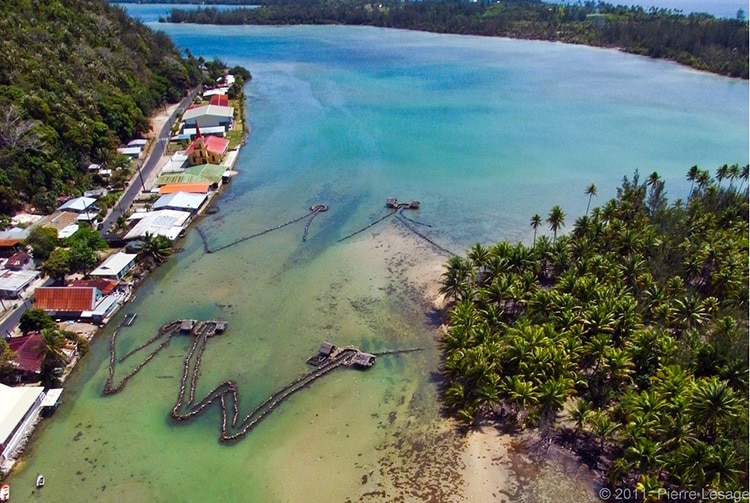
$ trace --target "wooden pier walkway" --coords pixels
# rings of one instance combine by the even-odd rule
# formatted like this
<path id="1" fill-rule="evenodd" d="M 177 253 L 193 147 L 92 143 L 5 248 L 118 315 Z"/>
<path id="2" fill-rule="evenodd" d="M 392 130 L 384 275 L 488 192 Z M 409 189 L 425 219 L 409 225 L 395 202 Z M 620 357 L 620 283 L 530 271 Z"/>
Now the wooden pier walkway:
<path id="1" fill-rule="evenodd" d="M 177 421 L 188 420 L 200 414 L 218 399 L 222 410 L 221 441 L 229 442 L 241 439 L 287 399 L 322 377 L 341 367 L 369 368 L 374 364 L 376 356 L 418 351 L 423 348 L 412 348 L 401 350 L 390 350 L 377 353 L 366 353 L 354 346 L 337 347 L 324 342 L 320 354 L 307 360 L 309 364 L 315 358 L 315 369 L 300 376 L 274 393 L 254 408 L 240 420 L 240 409 L 237 384 L 231 380 L 220 383 L 203 398 L 196 401 L 195 393 L 205 348 L 208 340 L 226 330 L 228 324 L 223 321 L 176 320 L 162 326 L 157 335 L 139 346 L 117 361 L 115 349 L 117 332 L 113 333 L 110 343 L 110 357 L 109 374 L 102 394 L 110 395 L 121 391 L 131 379 L 169 343 L 171 338 L 179 334 L 188 334 L 194 337 L 194 342 L 185 358 L 177 398 L 170 415 Z M 166 338 L 150 354 L 116 385 L 113 385 L 116 361 L 121 362 L 130 356 L 156 342 L 161 338 Z M 324 346 L 330 350 L 323 351 Z"/>

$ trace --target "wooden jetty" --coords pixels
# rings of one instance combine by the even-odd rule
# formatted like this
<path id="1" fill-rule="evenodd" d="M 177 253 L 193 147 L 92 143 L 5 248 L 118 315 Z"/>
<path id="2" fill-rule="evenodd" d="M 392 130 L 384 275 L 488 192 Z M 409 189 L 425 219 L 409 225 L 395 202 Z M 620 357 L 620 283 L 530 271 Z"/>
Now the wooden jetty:
<path id="1" fill-rule="evenodd" d="M 332 344 L 327 342 L 323 342 L 320 347 L 318 354 L 312 356 L 307 359 L 307 364 L 317 367 L 320 367 L 335 361 L 340 361 L 344 366 L 363 368 L 363 369 L 372 367 L 376 359 L 375 355 L 361 351 L 360 349 L 353 346 L 339 348 Z"/>
<path id="2" fill-rule="evenodd" d="M 395 197 L 391 197 L 386 200 L 386 207 L 394 209 L 419 209 L 420 205 L 420 202 L 416 200 L 412 200 L 412 201 L 408 203 L 404 202 L 399 202 Z"/>
<path id="3" fill-rule="evenodd" d="M 182 333 L 192 333 L 192 332 L 196 325 L 197 321 L 193 319 L 183 319 L 185 320 L 180 320 L 180 326 L 179 331 Z"/>

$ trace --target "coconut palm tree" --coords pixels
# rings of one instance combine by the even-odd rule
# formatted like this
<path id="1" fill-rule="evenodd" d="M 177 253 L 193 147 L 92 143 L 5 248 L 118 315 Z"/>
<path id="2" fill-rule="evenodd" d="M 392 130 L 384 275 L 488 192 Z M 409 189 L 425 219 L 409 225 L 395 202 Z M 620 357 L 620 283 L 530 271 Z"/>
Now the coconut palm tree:
<path id="1" fill-rule="evenodd" d="M 585 215 L 588 216 L 591 201 L 592 197 L 597 195 L 597 189 L 596 185 L 592 183 L 586 188 L 585 193 L 585 194 L 589 196 Z"/>
<path id="2" fill-rule="evenodd" d="M 691 182 L 689 193 L 687 199 L 688 202 L 692 195 L 695 181 L 697 177 L 700 170 L 697 165 L 693 165 L 690 169 L 687 174 L 686 179 Z"/>
<path id="3" fill-rule="evenodd" d="M 471 271 L 471 266 L 469 262 L 461 257 L 452 255 L 444 266 L 445 270 L 441 277 L 441 284 L 440 293 L 451 298 L 455 302 L 462 298 L 464 292 L 469 282 Z"/>
<path id="4" fill-rule="evenodd" d="M 729 168 L 728 164 L 723 164 L 723 165 L 716 169 L 716 178 L 718 182 L 719 186 L 721 186 L 721 183 L 724 179 L 729 177 Z M 731 187 L 731 183 L 730 181 L 730 185 Z"/>
<path id="5" fill-rule="evenodd" d="M 541 226 L 541 216 L 538 214 L 534 214 L 531 218 L 530 222 L 530 226 L 532 227 L 534 232 L 533 239 L 533 245 L 537 244 L 536 243 L 537 228 Z"/>
<path id="6" fill-rule="evenodd" d="M 739 174 L 739 178 L 741 181 L 739 190 L 741 191 L 743 188 L 744 182 L 745 184 L 748 180 L 748 171 L 750 166 L 748 165 L 744 165 L 740 170 Z"/>
<path id="7" fill-rule="evenodd" d="M 735 416 L 740 410 L 740 403 L 733 390 L 728 385 L 726 381 L 722 381 L 716 376 L 711 377 L 697 382 L 691 398 L 690 410 L 695 418 L 696 423 L 705 425 L 705 434 L 710 439 L 716 438 L 719 428 L 722 424 Z"/>
<path id="8" fill-rule="evenodd" d="M 565 221 L 565 214 L 559 205 L 555 205 L 551 210 L 546 220 L 550 227 L 553 233 L 553 242 L 556 242 L 557 231 L 562 227 L 564 227 Z"/>
<path id="9" fill-rule="evenodd" d="M 165 261 L 171 254 L 173 250 L 171 241 L 165 236 L 146 233 L 143 238 L 143 245 L 139 253 L 140 259 L 150 259 L 159 264 Z"/>
<path id="10" fill-rule="evenodd" d="M 66 343 L 65 339 L 57 328 L 46 328 L 41 331 L 41 335 L 44 342 L 45 358 L 45 362 L 49 362 L 49 366 L 56 366 L 62 363 L 67 363 L 68 359 L 63 350 Z"/>

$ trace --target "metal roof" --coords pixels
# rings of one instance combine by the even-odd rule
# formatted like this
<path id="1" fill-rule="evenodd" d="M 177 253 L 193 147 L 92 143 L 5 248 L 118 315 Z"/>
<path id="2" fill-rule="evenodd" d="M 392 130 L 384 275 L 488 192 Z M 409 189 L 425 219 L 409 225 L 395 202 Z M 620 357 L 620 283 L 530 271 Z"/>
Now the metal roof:
<path id="1" fill-rule="evenodd" d="M 39 397 L 43 393 L 44 387 L 10 387 L 0 383 L 0 402 L 3 406 L 0 410 L 0 443 L 4 445 L 8 440 L 29 410 L 32 408 Z"/>
<path id="2" fill-rule="evenodd" d="M 40 287 L 35 290 L 34 294 L 35 300 L 34 307 L 37 308 L 52 311 L 75 312 L 87 310 L 92 310 L 95 306 L 97 288 L 85 287 Z"/>
<path id="3" fill-rule="evenodd" d="M 201 207 L 207 198 L 207 194 L 193 193 L 180 191 L 180 192 L 171 193 L 162 195 L 153 205 L 154 210 L 165 208 L 195 210 Z"/>
<path id="4" fill-rule="evenodd" d="M 58 210 L 65 210 L 78 212 L 82 212 L 96 203 L 96 199 L 88 197 L 78 197 L 69 200 L 59 207 Z"/>
<path id="5" fill-rule="evenodd" d="M 148 233 L 154 235 L 161 235 L 173 240 L 177 238 L 182 230 L 184 225 L 191 216 L 189 212 L 173 210 L 158 210 L 150 212 L 145 216 L 125 235 L 124 239 L 129 240 L 136 239 L 145 235 Z"/>
<path id="6" fill-rule="evenodd" d="M 136 254 L 129 254 L 122 252 L 118 252 L 109 257 L 89 274 L 95 276 L 117 276 L 125 269 L 131 266 L 137 256 Z"/>
<path id="7" fill-rule="evenodd" d="M 183 121 L 194 119 L 198 117 L 204 116 L 227 117 L 231 119 L 234 115 L 234 108 L 229 106 L 210 105 L 206 105 L 191 109 L 186 111 L 183 116 Z"/>

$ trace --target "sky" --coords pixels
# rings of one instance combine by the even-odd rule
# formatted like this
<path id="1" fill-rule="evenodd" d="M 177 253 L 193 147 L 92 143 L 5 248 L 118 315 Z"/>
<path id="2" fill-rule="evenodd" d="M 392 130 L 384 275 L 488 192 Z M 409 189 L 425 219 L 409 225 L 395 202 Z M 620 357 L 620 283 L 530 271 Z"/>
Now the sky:
<path id="1" fill-rule="evenodd" d="M 738 10 L 743 9 L 746 18 L 749 10 L 748 1 L 736 0 L 634 0 L 605 0 L 607 3 L 615 5 L 640 5 L 646 8 L 654 7 L 661 8 L 666 8 L 674 10 L 681 10 L 683 14 L 688 14 L 692 12 L 705 12 L 713 15 L 717 17 L 730 18 L 736 17 Z M 565 3 L 577 3 L 573 1 L 566 1 Z"/>

